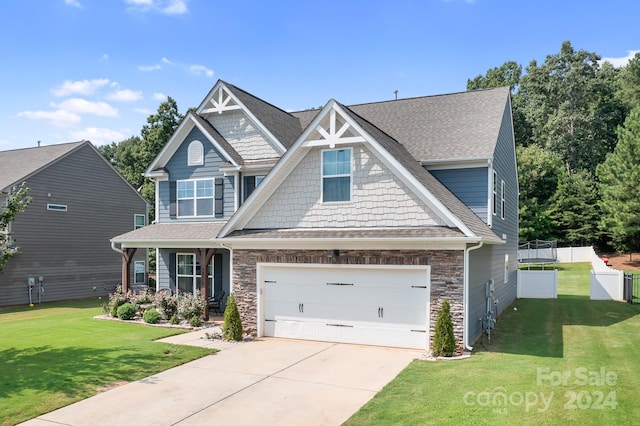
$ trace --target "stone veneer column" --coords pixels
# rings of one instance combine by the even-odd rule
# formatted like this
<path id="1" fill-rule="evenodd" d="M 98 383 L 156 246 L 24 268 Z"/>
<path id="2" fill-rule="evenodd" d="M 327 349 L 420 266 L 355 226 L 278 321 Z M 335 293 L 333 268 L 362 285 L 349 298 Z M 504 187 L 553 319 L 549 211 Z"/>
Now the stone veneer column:
<path id="1" fill-rule="evenodd" d="M 451 307 L 451 312 L 458 352 L 462 352 L 463 338 L 463 302 L 464 258 L 462 250 L 455 251 L 447 250 L 340 250 L 340 255 L 334 259 L 332 250 L 234 250 L 233 259 L 233 287 L 245 332 L 255 335 L 257 331 L 257 300 L 256 263 L 299 263 L 342 264 L 401 265 L 431 265 L 430 290 L 430 335 L 433 340 L 437 315 L 445 298 L 449 300 Z"/>

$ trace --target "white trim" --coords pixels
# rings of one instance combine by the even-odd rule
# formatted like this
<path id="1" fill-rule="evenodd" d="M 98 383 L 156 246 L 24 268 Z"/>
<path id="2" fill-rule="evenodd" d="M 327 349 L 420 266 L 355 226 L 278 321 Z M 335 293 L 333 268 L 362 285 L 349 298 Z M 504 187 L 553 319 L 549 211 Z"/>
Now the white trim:
<path id="1" fill-rule="evenodd" d="M 493 166 L 493 162 L 490 162 L 488 169 L 487 178 L 487 223 L 489 227 L 492 227 L 493 221 L 492 206 L 493 200 L 492 202 L 493 174 L 494 173 Z"/>
<path id="2" fill-rule="evenodd" d="M 134 278 L 134 284 L 143 284 L 145 283 L 146 271 L 146 261 L 142 260 L 136 260 L 138 261 L 134 261 L 134 274 L 133 272 Z M 143 263 L 143 273 L 142 271 L 143 276 L 143 280 L 141 281 L 137 281 L 137 278 L 136 265 L 141 263 L 142 265 Z"/>
<path id="3" fill-rule="evenodd" d="M 154 222 L 156 223 L 160 223 L 161 222 L 160 217 L 160 191 L 159 193 L 160 187 L 160 182 L 159 180 L 155 180 L 155 214 L 154 212 L 155 216 Z M 169 191 L 171 190 L 170 185 L 169 187 Z M 177 210 L 177 205 L 176 208 Z"/>
<path id="4" fill-rule="evenodd" d="M 427 250 L 431 249 L 446 250 L 463 250 L 470 243 L 477 243 L 480 238 L 435 238 L 431 239 L 419 238 L 406 238 L 402 239 L 380 238 L 295 238 L 288 239 L 282 238 L 238 238 L 228 237 L 224 239 L 224 244 L 236 249 L 340 249 L 344 250 L 381 249 L 397 250 L 406 249 Z"/>
<path id="5" fill-rule="evenodd" d="M 505 210 L 506 206 L 505 193 L 505 181 L 501 179 L 501 188 L 500 201 L 501 219 L 504 220 L 505 218 Z"/>
<path id="6" fill-rule="evenodd" d="M 492 170 L 492 174 L 491 197 L 491 211 L 493 216 L 497 216 L 498 202 L 498 179 L 497 172 L 496 170 Z"/>
<path id="7" fill-rule="evenodd" d="M 144 214 L 134 214 L 134 230 L 137 229 L 139 229 L 145 226 L 146 226 L 146 218 Z M 142 226 L 138 226 L 137 221 L 138 216 L 143 218 L 143 224 Z"/>
<path id="8" fill-rule="evenodd" d="M 486 168 L 492 159 L 488 158 L 478 158 L 476 159 L 466 159 L 444 160 L 433 160 L 421 161 L 420 164 L 428 170 L 444 170 L 457 169 L 480 168 Z"/>
<path id="9" fill-rule="evenodd" d="M 194 140 L 189 143 L 187 150 L 187 166 L 199 166 L 204 165 L 204 147 L 202 143 L 198 140 Z"/>

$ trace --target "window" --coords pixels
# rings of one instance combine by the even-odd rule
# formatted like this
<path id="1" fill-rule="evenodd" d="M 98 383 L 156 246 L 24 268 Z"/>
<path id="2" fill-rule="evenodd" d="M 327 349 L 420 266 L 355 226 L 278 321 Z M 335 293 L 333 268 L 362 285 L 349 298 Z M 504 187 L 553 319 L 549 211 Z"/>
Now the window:
<path id="1" fill-rule="evenodd" d="M 504 280 L 505 284 L 508 283 L 509 279 L 509 255 L 507 254 L 505 254 L 505 263 L 504 276 Z"/>
<path id="2" fill-rule="evenodd" d="M 501 182 L 501 218 L 504 219 L 505 219 L 505 183 L 503 179 Z"/>
<path id="3" fill-rule="evenodd" d="M 243 200 L 246 200 L 249 196 L 262 181 L 264 178 L 264 176 L 244 176 L 243 180 L 244 186 Z"/>
<path id="4" fill-rule="evenodd" d="M 145 215 L 139 214 L 135 214 L 134 217 L 134 229 L 138 229 L 144 227 L 145 225 Z"/>
<path id="5" fill-rule="evenodd" d="M 66 212 L 67 210 L 67 205 L 55 204 L 47 204 L 47 210 L 58 211 L 62 211 Z"/>
<path id="6" fill-rule="evenodd" d="M 181 217 L 208 216 L 213 216 L 214 212 L 214 179 L 205 179 L 203 180 L 189 180 L 177 182 L 177 198 L 178 210 L 177 215 Z"/>
<path id="7" fill-rule="evenodd" d="M 493 215 L 497 215 L 497 174 L 494 170 L 493 175 L 493 200 L 492 211 Z"/>
<path id="8" fill-rule="evenodd" d="M 203 165 L 204 161 L 204 157 L 203 146 L 201 142 L 196 140 L 191 142 L 188 147 L 188 166 L 192 166 Z"/>
<path id="9" fill-rule="evenodd" d="M 199 262 L 197 258 L 194 254 L 182 254 L 178 253 L 176 256 L 176 272 L 177 290 L 181 292 L 187 292 L 196 295 L 200 288 L 201 276 L 201 270 Z M 209 266 L 209 294 L 213 294 L 213 259 Z"/>
<path id="10" fill-rule="evenodd" d="M 145 281 L 145 261 L 135 261 L 134 264 L 134 282 L 138 284 L 140 283 L 144 283 Z"/>
<path id="11" fill-rule="evenodd" d="M 331 202 L 350 201 L 351 197 L 351 149 L 336 149 L 334 150 L 326 150 L 322 151 L 322 196 L 323 202 Z"/>

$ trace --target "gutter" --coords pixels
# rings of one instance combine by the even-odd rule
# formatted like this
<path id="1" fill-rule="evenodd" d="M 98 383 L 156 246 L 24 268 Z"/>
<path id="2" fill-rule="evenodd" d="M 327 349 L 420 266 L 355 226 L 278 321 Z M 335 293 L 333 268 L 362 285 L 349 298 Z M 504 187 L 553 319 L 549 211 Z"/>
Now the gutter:
<path id="1" fill-rule="evenodd" d="M 116 252 L 120 253 L 121 255 L 123 254 L 123 250 L 116 247 L 115 244 L 117 244 L 113 241 L 111 241 L 111 249 Z"/>
<path id="2" fill-rule="evenodd" d="M 473 347 L 469 346 L 469 252 L 481 248 L 485 242 L 481 242 L 476 246 L 467 247 L 464 251 L 464 281 L 463 285 L 464 301 L 464 310 L 463 333 L 463 350 L 473 351 Z"/>

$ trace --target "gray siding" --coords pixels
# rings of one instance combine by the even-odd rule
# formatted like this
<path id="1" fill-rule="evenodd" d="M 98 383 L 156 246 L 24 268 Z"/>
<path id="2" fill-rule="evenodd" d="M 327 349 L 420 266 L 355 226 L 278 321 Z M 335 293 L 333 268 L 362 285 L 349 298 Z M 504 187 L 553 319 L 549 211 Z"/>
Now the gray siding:
<path id="1" fill-rule="evenodd" d="M 480 249 L 470 252 L 470 304 L 469 309 L 470 341 L 480 336 L 481 331 L 479 318 L 485 315 L 486 308 L 485 287 L 484 283 L 490 278 L 494 279 L 495 291 L 494 296 L 498 301 L 498 313 L 503 311 L 516 299 L 517 273 L 518 218 L 518 189 L 515 151 L 510 108 L 508 104 L 503 116 L 502 125 L 494 154 L 493 165 L 497 175 L 499 185 L 498 192 L 498 205 L 497 214 L 492 217 L 492 228 L 497 235 L 506 240 L 504 245 L 485 246 Z M 501 219 L 500 192 L 500 183 L 503 179 L 505 183 L 505 218 Z M 505 283 L 505 255 L 509 255 L 508 270 L 508 279 Z"/>
<path id="2" fill-rule="evenodd" d="M 90 297 L 108 294 L 121 280 L 121 255 L 111 249 L 109 239 L 134 229 L 134 214 L 146 214 L 146 203 L 101 157 L 90 145 L 83 145 L 75 151 L 37 173 L 27 180 L 33 202 L 12 224 L 12 231 L 21 252 L 9 261 L 0 277 L 0 305 L 28 304 L 27 276 L 43 276 L 45 290 L 42 301 L 51 301 Z M 68 210 L 64 212 L 47 210 L 47 203 L 67 205 Z M 146 260 L 146 250 L 140 249 L 133 260 Z"/>
<path id="3" fill-rule="evenodd" d="M 159 211 L 156 219 L 161 222 L 166 222 L 178 220 L 183 221 L 204 221 L 203 218 L 170 218 L 170 181 L 190 179 L 215 178 L 219 177 L 224 178 L 224 215 L 223 219 L 227 219 L 233 214 L 235 206 L 234 197 L 235 182 L 233 176 L 224 177 L 220 169 L 221 165 L 227 161 L 223 155 L 218 151 L 214 147 L 198 128 L 194 128 L 185 139 L 165 167 L 169 172 L 169 181 L 159 181 Z M 187 151 L 189 143 L 195 140 L 202 142 L 204 149 L 204 164 L 200 166 L 188 166 L 187 159 Z M 211 217 L 204 220 L 211 221 L 218 219 Z"/>
<path id="4" fill-rule="evenodd" d="M 433 175 L 485 222 L 487 222 L 487 215 L 488 207 L 487 203 L 488 197 L 487 191 L 488 181 L 488 169 L 484 167 L 470 168 L 439 170 L 429 170 Z"/>

